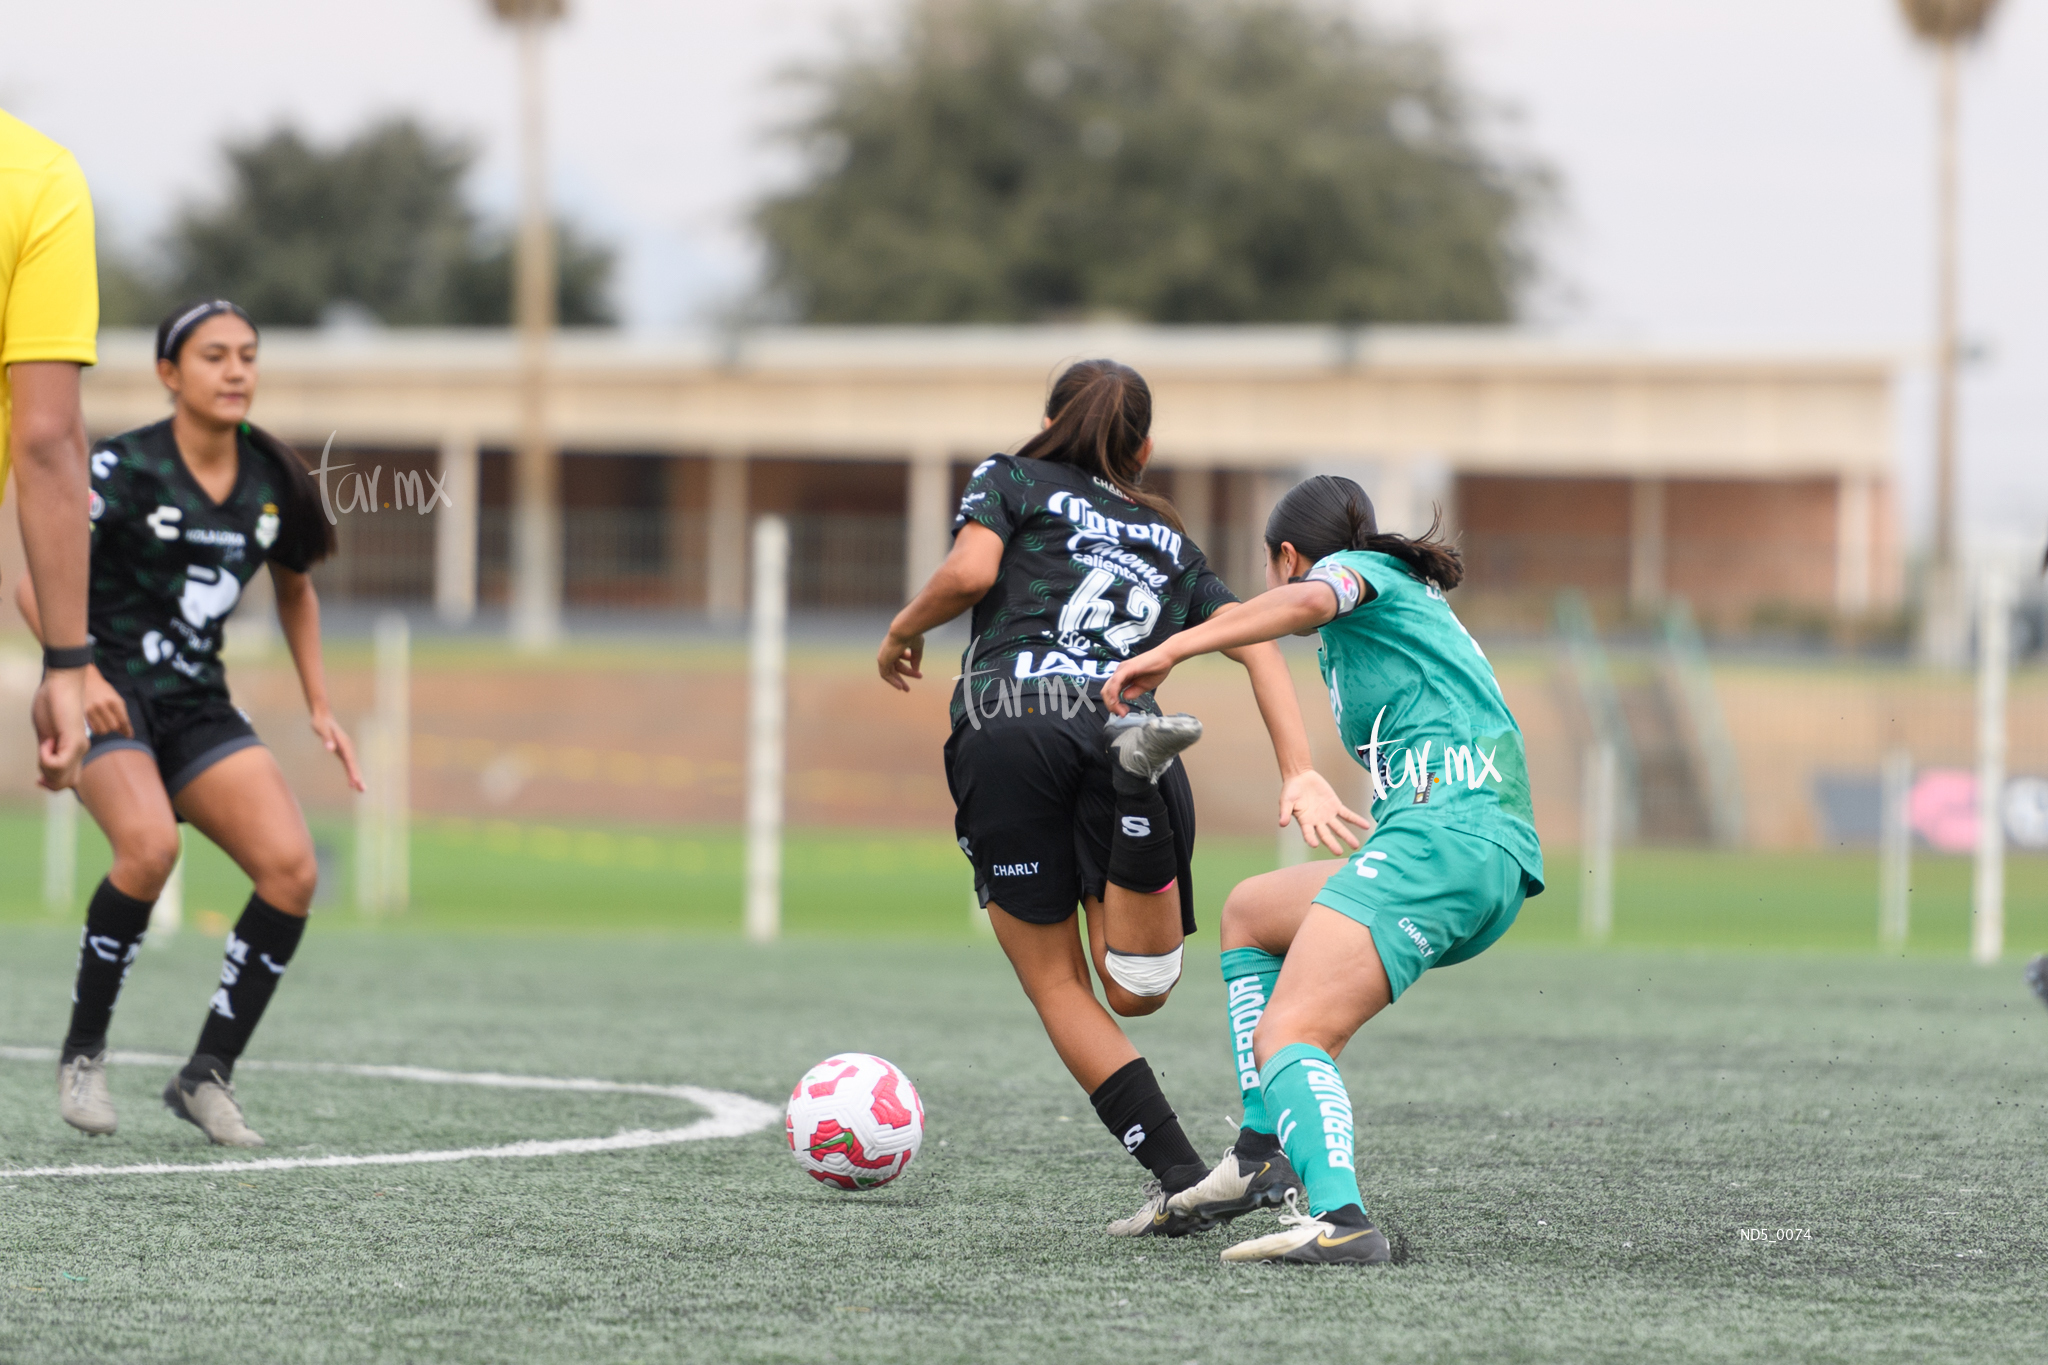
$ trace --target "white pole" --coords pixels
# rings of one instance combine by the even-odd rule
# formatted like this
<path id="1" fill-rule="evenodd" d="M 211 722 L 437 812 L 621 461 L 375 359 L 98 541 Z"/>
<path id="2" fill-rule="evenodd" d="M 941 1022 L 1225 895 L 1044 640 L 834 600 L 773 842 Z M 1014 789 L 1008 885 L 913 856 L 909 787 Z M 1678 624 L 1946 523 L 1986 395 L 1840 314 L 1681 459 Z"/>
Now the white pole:
<path id="1" fill-rule="evenodd" d="M 382 755 L 381 803 L 382 807 L 381 908 L 403 911 L 409 904 L 409 674 L 409 626 L 402 613 L 388 612 L 378 618 L 375 635 L 375 698 Z"/>
<path id="2" fill-rule="evenodd" d="M 1880 779 L 1879 867 L 1880 881 L 1878 932 L 1879 947 L 1894 950 L 1904 949 L 1909 936 L 1911 856 L 1910 797 L 1912 782 L 1912 756 L 1906 749 L 1893 749 L 1883 756 Z"/>
<path id="3" fill-rule="evenodd" d="M 178 856 L 151 913 L 146 941 L 158 948 L 168 947 L 171 939 L 177 935 L 182 925 L 184 866 L 184 826 L 180 825 L 176 828 L 180 847 Z"/>
<path id="4" fill-rule="evenodd" d="M 461 626 L 475 617 L 477 581 L 479 454 L 476 439 L 465 431 L 444 436 L 439 454 L 444 501 L 436 500 L 434 597 L 437 616 L 445 623 Z"/>
<path id="5" fill-rule="evenodd" d="M 748 751 L 746 935 L 755 942 L 769 942 L 779 937 L 781 922 L 781 879 L 786 717 L 785 680 L 789 538 L 787 523 L 778 516 L 765 516 L 754 527 Z"/>
<path id="6" fill-rule="evenodd" d="M 355 796 L 355 896 L 358 912 L 374 916 L 383 909 L 384 872 L 383 857 L 385 850 L 383 789 L 388 780 L 384 767 L 384 751 L 380 725 L 375 714 L 361 718 L 356 733 L 359 757 L 367 790 Z"/>
<path id="7" fill-rule="evenodd" d="M 1297 822 L 1279 828 L 1277 835 L 1276 864 L 1280 869 L 1299 865 L 1309 861 L 1311 854 Z"/>
<path id="8" fill-rule="evenodd" d="M 2010 650 L 2010 584 L 2002 564 L 1985 564 L 1979 594 L 1977 718 L 1977 805 L 1978 831 L 1973 884 L 1972 957 L 1979 964 L 1994 963 L 2004 949 L 2004 835 L 2002 801 L 2005 784 L 2007 686 Z"/>
<path id="9" fill-rule="evenodd" d="M 1582 939 L 1595 943 L 1605 942 L 1611 935 L 1613 920 L 1613 865 L 1617 810 L 1618 759 L 1613 746 L 1602 741 L 1589 746 L 1583 759 L 1584 785 L 1582 800 L 1582 860 L 1580 926 Z"/>
<path id="10" fill-rule="evenodd" d="M 68 789 L 45 794 L 45 813 L 43 898 L 46 909 L 53 913 L 69 913 L 75 898 L 77 854 L 77 801 L 74 793 Z"/>

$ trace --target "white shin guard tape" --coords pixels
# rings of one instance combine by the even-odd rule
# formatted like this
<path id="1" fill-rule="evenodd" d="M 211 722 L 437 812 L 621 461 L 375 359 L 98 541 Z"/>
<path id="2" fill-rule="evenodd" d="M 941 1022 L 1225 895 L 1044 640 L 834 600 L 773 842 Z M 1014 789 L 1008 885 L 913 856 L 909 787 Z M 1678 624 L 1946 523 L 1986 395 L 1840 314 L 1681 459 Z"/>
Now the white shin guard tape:
<path id="1" fill-rule="evenodd" d="M 1135 996 L 1152 997 L 1165 994 L 1174 986 L 1181 974 L 1183 947 L 1177 947 L 1170 952 L 1157 955 L 1133 955 L 1107 950 L 1105 955 L 1108 974 L 1120 985 Z"/>

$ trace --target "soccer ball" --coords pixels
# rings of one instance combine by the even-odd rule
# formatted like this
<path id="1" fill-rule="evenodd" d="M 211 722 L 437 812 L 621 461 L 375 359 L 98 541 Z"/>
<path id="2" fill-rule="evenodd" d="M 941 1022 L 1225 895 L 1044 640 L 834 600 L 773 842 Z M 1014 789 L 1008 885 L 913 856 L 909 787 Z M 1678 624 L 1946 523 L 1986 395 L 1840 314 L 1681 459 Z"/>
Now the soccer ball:
<path id="1" fill-rule="evenodd" d="M 892 1063 L 868 1053 L 841 1053 L 828 1058 L 807 1072 L 792 1091 L 787 1110 L 786 1129 L 791 1151 L 801 1168 L 820 1182 L 855 1191 L 873 1189 L 896 1179 L 916 1156 L 922 1141 L 924 1117 L 920 1099 L 910 1079 Z"/>

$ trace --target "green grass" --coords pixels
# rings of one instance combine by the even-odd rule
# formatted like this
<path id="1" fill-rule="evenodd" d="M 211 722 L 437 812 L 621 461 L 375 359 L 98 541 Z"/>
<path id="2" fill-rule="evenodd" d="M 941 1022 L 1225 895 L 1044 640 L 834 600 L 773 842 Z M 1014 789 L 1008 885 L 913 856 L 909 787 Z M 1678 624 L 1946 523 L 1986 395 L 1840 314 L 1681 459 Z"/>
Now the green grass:
<path id="1" fill-rule="evenodd" d="M 1504 947 L 1425 981 L 1346 1050 L 1368 1204 L 1404 1251 L 1404 1263 L 1369 1274 L 1220 1266 L 1221 1236 L 1128 1244 L 1101 1235 L 1103 1221 L 1134 1206 L 1140 1179 L 1058 1065 L 995 948 L 981 942 L 795 940 L 770 948 L 685 936 L 335 932 L 317 919 L 251 1057 L 422 1065 L 717 1086 L 776 1101 L 812 1061 L 853 1046 L 889 1055 L 917 1079 L 930 1116 L 925 1152 L 897 1185 L 851 1197 L 804 1180 L 774 1132 L 646 1150 L 519 1161 L 0 1183 L 0 1362 L 876 1361 L 1604 1361 L 2039 1359 L 2048 1342 L 2040 1312 L 2040 1135 L 2048 1115 L 2048 1018 L 2008 969 L 1862 956 Z M 364 1153 L 673 1126 L 688 1107 L 640 1097 L 533 1094 L 247 1070 L 239 1089 L 272 1154 Z M 158 1068 L 115 1067 L 120 1135 L 88 1142 L 55 1119 L 48 1064 L 0 1060 L 1 1164 L 222 1160 L 154 1104 Z M 1199 953 L 1169 1009 L 1132 1025 L 1201 1148 L 1220 1150 L 1233 1106 L 1213 957 Z M 214 970 L 216 946 L 189 932 L 138 963 L 116 1024 L 116 1046 L 174 1052 L 190 1045 Z M 48 1043 L 61 1028 L 76 932 L 65 926 L 0 926 L 0 1042 Z M 1744 1241 L 1743 1228 L 1800 1229 L 1800 1241 Z"/>
<path id="2" fill-rule="evenodd" d="M 414 828 L 412 910 L 377 922 L 384 928 L 414 930 L 738 933 L 743 895 L 743 844 L 734 828 L 577 827 L 426 818 Z M 1617 857 L 1616 945 L 1858 951 L 1875 947 L 1876 869 L 1873 853 L 1737 853 L 1667 849 L 1626 849 Z M 964 939 L 975 936 L 967 867 L 946 831 L 792 829 L 785 861 L 785 929 L 796 936 Z M 1915 861 L 1911 951 L 1956 956 L 1969 948 L 1971 863 L 1965 858 L 1922 856 Z M 1237 881 L 1273 867 L 1274 842 L 1261 839 L 1203 839 L 1195 866 L 1202 940 L 1211 943 L 1223 898 Z M 1511 941 L 1563 945 L 1577 940 L 1577 861 L 1574 851 L 1552 849 L 1549 890 L 1525 904 Z M 188 831 L 187 923 L 237 914 L 249 890 L 239 871 L 204 838 Z M 2048 947 L 2048 859 L 2032 854 L 2008 860 L 2008 942 L 2018 951 Z M 361 926 L 352 906 L 351 833 L 346 823 L 315 820 L 316 838 L 333 853 L 323 913 L 328 924 Z M 41 865 L 41 814 L 0 807 L 0 866 L 33 870 Z M 54 917 L 40 903 L 40 880 L 32 872 L 0 881 L 0 923 L 49 923 Z M 89 820 L 82 820 L 75 915 L 108 863 L 106 844 Z"/>

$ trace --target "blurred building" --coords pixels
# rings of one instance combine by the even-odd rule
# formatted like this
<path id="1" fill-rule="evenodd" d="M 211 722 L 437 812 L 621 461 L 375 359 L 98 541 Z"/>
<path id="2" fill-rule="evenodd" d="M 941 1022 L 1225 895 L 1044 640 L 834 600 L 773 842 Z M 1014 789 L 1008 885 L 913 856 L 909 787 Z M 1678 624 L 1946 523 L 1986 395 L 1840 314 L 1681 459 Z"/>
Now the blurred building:
<path id="1" fill-rule="evenodd" d="M 1466 550 L 1470 574 L 1461 609 L 1540 617 L 1560 587 L 1581 587 L 1599 609 L 1624 610 L 1682 594 L 1702 617 L 1734 629 L 1772 613 L 1867 614 L 1896 604 L 1902 581 L 1891 481 L 1892 365 L 1883 356 L 1690 352 L 1571 344 L 1504 329 L 973 327 L 771 329 L 723 335 L 564 334 L 556 345 L 549 420 L 564 453 L 560 486 L 568 604 L 739 614 L 745 600 L 744 529 L 751 516 L 777 511 L 793 522 L 797 607 L 888 610 L 944 556 L 955 495 L 976 461 L 1034 432 L 1049 379 L 1065 360 L 1105 354 L 1138 366 L 1156 391 L 1156 472 L 1208 554 L 1242 590 L 1260 584 L 1260 527 L 1273 499 L 1304 472 L 1349 472 L 1373 492 L 1387 527 L 1416 531 L 1439 505 Z M 430 604 L 456 620 L 505 594 L 517 355 L 509 332 L 266 333 L 258 420 L 315 455 L 327 443 L 343 552 L 318 575 L 333 600 Z M 145 334 L 108 333 L 85 388 L 88 426 L 106 435 L 165 413 Z"/>

